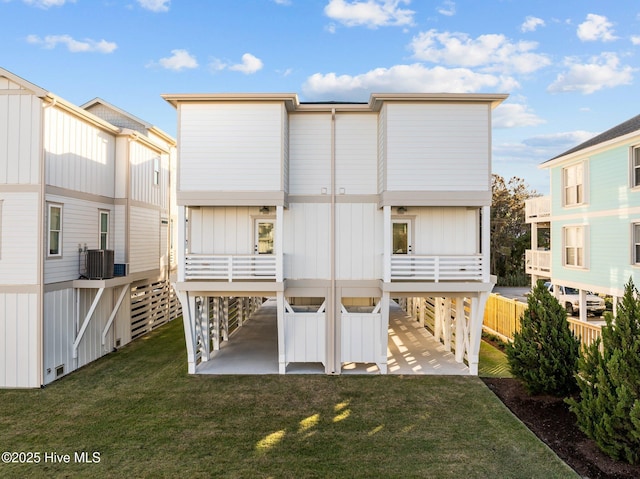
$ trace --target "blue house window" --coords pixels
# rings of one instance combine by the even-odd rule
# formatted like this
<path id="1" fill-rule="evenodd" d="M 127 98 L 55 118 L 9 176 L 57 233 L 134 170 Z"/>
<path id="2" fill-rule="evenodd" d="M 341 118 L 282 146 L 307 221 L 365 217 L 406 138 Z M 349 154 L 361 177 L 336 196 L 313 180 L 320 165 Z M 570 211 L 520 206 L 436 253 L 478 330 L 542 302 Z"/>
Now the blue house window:
<path id="1" fill-rule="evenodd" d="M 564 227 L 564 262 L 565 266 L 580 267 L 585 267 L 585 228 L 581 226 Z"/>
<path id="2" fill-rule="evenodd" d="M 633 239 L 632 237 L 633 245 L 633 263 L 638 265 L 640 262 L 640 223 L 634 223 L 632 231 Z"/>

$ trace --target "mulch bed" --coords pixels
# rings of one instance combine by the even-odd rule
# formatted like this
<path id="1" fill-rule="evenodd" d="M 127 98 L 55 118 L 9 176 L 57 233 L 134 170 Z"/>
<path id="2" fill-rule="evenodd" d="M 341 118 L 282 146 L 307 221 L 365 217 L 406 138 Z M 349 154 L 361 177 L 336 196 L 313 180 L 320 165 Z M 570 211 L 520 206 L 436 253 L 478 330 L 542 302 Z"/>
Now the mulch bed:
<path id="1" fill-rule="evenodd" d="M 640 479 L 640 464 L 632 465 L 614 460 L 599 450 L 595 442 L 584 435 L 575 424 L 575 417 L 561 398 L 543 395 L 539 396 L 530 396 L 518 380 L 510 378 L 483 378 L 484 382 L 509 409 L 540 439 L 548 445 L 555 453 L 581 476 L 591 479 Z"/>

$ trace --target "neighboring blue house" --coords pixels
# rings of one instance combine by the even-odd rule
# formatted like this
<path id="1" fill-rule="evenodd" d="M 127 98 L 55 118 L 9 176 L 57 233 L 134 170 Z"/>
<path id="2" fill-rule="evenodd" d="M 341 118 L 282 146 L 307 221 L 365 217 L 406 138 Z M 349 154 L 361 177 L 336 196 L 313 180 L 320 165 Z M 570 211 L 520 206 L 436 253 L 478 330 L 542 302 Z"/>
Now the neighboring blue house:
<path id="1" fill-rule="evenodd" d="M 640 285 L 640 114 L 544 163 L 540 167 L 550 170 L 550 196 L 531 199 L 526 206 L 527 222 L 532 224 L 532 249 L 527 252 L 527 273 L 531 274 L 533 282 L 543 278 L 550 279 L 553 284 L 568 286 L 579 290 L 580 319 L 586 320 L 587 291 L 621 297 L 630 276 L 636 285 Z M 538 249 L 538 230 L 550 227 L 551 239 L 551 251 Z"/>

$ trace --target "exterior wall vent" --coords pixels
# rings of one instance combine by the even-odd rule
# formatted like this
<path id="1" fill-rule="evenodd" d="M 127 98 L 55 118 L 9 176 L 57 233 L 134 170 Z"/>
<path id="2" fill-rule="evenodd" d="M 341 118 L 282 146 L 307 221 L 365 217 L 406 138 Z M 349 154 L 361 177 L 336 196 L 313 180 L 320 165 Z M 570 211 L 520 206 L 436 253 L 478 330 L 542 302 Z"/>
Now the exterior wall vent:
<path id="1" fill-rule="evenodd" d="M 99 280 L 113 278 L 114 276 L 114 250 L 87 250 L 86 263 L 86 277 L 93 280 L 97 279 Z"/>
<path id="2" fill-rule="evenodd" d="M 56 379 L 57 378 L 61 376 L 64 375 L 64 365 L 60 365 L 55 368 Z"/>

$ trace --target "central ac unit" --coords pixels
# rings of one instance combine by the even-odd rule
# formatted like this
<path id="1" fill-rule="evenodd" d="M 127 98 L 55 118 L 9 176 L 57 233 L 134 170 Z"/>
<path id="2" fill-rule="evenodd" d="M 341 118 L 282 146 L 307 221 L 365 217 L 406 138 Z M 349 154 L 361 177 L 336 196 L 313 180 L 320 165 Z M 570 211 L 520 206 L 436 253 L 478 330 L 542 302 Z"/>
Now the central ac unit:
<path id="1" fill-rule="evenodd" d="M 86 263 L 86 277 L 89 279 L 108 279 L 114 277 L 114 250 L 87 250 Z"/>

